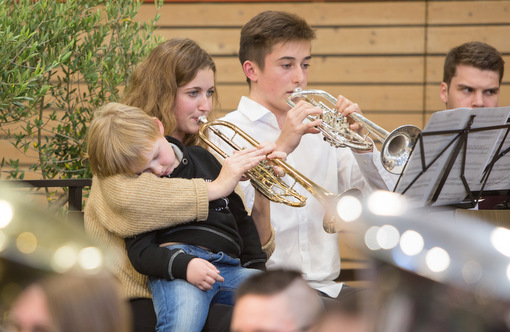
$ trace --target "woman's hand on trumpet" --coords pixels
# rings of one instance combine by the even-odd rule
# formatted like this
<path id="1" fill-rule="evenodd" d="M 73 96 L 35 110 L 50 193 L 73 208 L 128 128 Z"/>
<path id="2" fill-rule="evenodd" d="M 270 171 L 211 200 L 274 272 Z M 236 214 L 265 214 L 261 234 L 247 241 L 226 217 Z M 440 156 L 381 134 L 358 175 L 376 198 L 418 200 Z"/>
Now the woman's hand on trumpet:
<path id="1" fill-rule="evenodd" d="M 235 188 L 239 181 L 247 179 L 244 175 L 247 171 L 254 167 L 263 160 L 268 159 L 285 159 L 287 154 L 283 152 L 275 150 L 277 144 L 271 143 L 262 144 L 257 148 L 253 147 L 234 152 L 231 156 L 225 159 L 220 173 L 216 179 L 208 184 L 208 196 L 209 200 L 212 200 L 228 196 Z M 275 166 L 273 168 L 278 176 L 283 176 L 284 172 L 280 168 Z"/>
<path id="2" fill-rule="evenodd" d="M 319 108 L 315 107 L 309 103 L 301 100 L 287 112 L 284 122 L 281 126 L 281 131 L 280 135 L 276 141 L 277 150 L 285 152 L 286 154 L 290 154 L 299 144 L 302 136 L 309 133 L 316 134 L 320 132 L 316 127 L 322 123 L 321 118 L 314 121 L 304 121 L 309 116 L 316 116 L 322 114 L 323 111 Z"/>
<path id="3" fill-rule="evenodd" d="M 276 144 L 274 143 L 263 143 L 259 145 L 258 150 L 263 150 L 261 151 L 267 152 L 266 157 L 265 159 L 270 160 L 274 159 L 285 160 L 287 156 L 288 155 L 284 152 L 276 150 Z M 279 167 L 275 165 L 273 165 L 273 170 L 276 176 L 281 177 L 285 176 L 285 174 L 284 170 Z M 240 180 L 240 181 L 244 181 L 250 179 L 244 173 L 243 175 Z M 242 151 L 246 150 L 242 150 L 240 151 L 233 151 L 234 155 L 238 154 Z"/>

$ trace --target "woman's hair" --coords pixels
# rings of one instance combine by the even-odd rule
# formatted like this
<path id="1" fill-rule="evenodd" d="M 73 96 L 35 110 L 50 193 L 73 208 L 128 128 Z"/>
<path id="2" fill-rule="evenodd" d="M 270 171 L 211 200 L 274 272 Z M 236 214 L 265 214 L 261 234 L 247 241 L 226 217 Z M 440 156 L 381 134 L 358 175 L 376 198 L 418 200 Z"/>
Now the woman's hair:
<path id="1" fill-rule="evenodd" d="M 264 11 L 254 17 L 247 23 L 243 27 L 241 31 L 239 53 L 239 57 L 241 64 L 248 60 L 254 62 L 259 68 L 264 69 L 264 62 L 267 55 L 271 52 L 274 45 L 278 43 L 284 43 L 296 41 L 306 41 L 310 42 L 317 37 L 315 32 L 312 28 L 303 18 L 291 13 L 280 11 Z"/>
<path id="2" fill-rule="evenodd" d="M 158 118 L 163 123 L 165 130 L 165 135 L 171 135 L 177 127 L 174 111 L 177 89 L 192 81 L 200 70 L 209 69 L 216 73 L 215 64 L 211 56 L 191 39 L 183 38 L 175 38 L 164 42 L 154 48 L 147 58 L 137 67 L 131 75 L 121 102 L 125 104 L 138 107 L 151 116 Z M 201 142 L 196 134 L 186 134 L 183 141 L 184 145 L 197 145 Z M 216 92 L 213 96 L 213 110 L 218 104 Z"/>
<path id="3" fill-rule="evenodd" d="M 87 153 L 91 169 L 93 174 L 101 178 L 117 174 L 134 175 L 134 170 L 143 166 L 147 161 L 144 154 L 152 150 L 155 141 L 162 136 L 161 132 L 155 118 L 150 116 L 138 108 L 117 103 L 108 103 L 97 110 L 94 115 L 88 130 L 87 149 Z"/>

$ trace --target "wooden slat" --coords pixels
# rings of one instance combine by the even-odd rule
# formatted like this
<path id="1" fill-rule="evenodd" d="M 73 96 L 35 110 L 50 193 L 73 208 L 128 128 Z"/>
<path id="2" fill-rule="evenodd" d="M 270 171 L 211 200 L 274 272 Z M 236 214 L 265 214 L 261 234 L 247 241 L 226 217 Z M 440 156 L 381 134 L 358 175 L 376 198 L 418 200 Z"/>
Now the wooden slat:
<path id="1" fill-rule="evenodd" d="M 317 39 L 312 42 L 313 54 L 331 55 L 366 54 L 422 54 L 424 50 L 424 27 L 368 27 L 364 28 L 316 28 Z M 157 33 L 167 39 L 178 37 L 186 37 L 194 40 L 202 47 L 212 55 L 238 55 L 240 28 L 229 28 L 225 29 L 219 28 L 160 28 Z"/>
<path id="2" fill-rule="evenodd" d="M 342 27 L 338 28 L 317 28 L 317 39 L 313 41 L 313 52 L 316 54 L 413 54 L 420 54 L 424 52 L 424 33 L 425 29 L 422 27 L 365 27 L 361 28 L 351 27 Z"/>
<path id="3" fill-rule="evenodd" d="M 313 68 L 310 73 L 310 82 L 337 83 L 359 83 L 370 84 L 377 83 L 381 84 L 396 83 L 419 83 L 423 82 L 423 67 L 424 59 L 421 57 L 380 56 L 370 57 L 318 57 L 313 58 L 312 63 Z"/>
<path id="4" fill-rule="evenodd" d="M 184 3 L 164 4 L 160 11 L 161 18 L 157 23 L 162 26 L 177 26 L 181 27 L 204 26 L 231 26 L 240 27 L 250 20 L 255 15 L 265 10 L 275 10 L 292 12 L 304 17 L 313 26 L 331 26 L 402 25 L 422 25 L 425 21 L 425 1 L 389 1 L 387 2 L 350 2 L 346 3 L 338 2 L 334 3 L 316 2 L 292 3 L 234 3 L 230 4 L 222 3 Z M 154 4 L 142 4 L 137 18 L 142 20 L 146 17 L 154 17 L 155 9 Z"/>
<path id="5" fill-rule="evenodd" d="M 503 1 L 495 0 L 493 1 L 486 0 L 482 1 L 428 1 L 428 16 L 429 24 L 444 24 L 448 25 L 455 24 L 484 24 L 488 22 L 495 23 L 501 23 L 508 24 L 510 16 L 510 1 Z"/>
<path id="6" fill-rule="evenodd" d="M 510 34 L 510 12 L 507 19 L 508 21 L 506 26 L 493 26 L 489 25 L 473 26 L 438 27 L 429 27 L 427 32 L 428 36 L 428 53 L 446 53 L 452 48 L 465 42 L 474 41 L 483 41 L 495 47 L 501 52 L 506 53 L 510 53 L 510 44 L 508 41 L 508 37 Z"/>
<path id="7" fill-rule="evenodd" d="M 389 54 L 403 55 L 409 58 L 413 56 L 412 64 L 414 68 L 422 63 L 416 63 L 416 59 L 422 62 L 423 47 L 422 35 L 423 29 L 413 28 L 395 29 L 366 29 L 346 30 L 341 33 L 334 29 L 320 29 L 319 37 L 313 44 L 313 53 L 316 57 L 326 53 L 331 58 L 348 55 L 356 56 L 363 63 L 371 61 L 375 55 L 384 59 L 377 61 L 393 61 L 404 64 L 409 63 L 409 60 L 391 59 L 392 55 L 388 57 L 383 56 Z M 458 27 L 438 28 L 430 28 L 428 34 L 428 48 L 427 53 L 432 53 L 431 57 L 441 57 L 433 63 L 429 63 L 428 68 L 433 68 L 431 74 L 438 68 L 435 64 L 440 63 L 439 72 L 442 77 L 442 62 L 446 53 L 453 47 L 467 41 L 476 40 L 484 41 L 494 46 L 502 53 L 510 53 L 510 43 L 506 43 L 506 36 L 510 35 L 510 25 L 506 27 L 487 27 L 483 29 L 478 27 L 462 28 Z M 166 30 L 161 32 L 166 38 L 179 37 L 188 37 L 195 40 L 212 55 L 230 55 L 237 64 L 238 33 L 230 30 L 222 30 L 208 29 L 204 31 L 183 29 L 185 30 Z M 403 69 L 402 73 L 409 72 L 417 73 L 421 71 Z M 357 79 L 367 77 L 374 78 L 370 75 L 356 75 Z M 341 40 L 347 47 L 342 48 L 341 43 L 327 42 Z M 351 58 L 332 60 L 333 61 L 354 61 Z M 397 76 L 391 74 L 391 79 L 398 77 L 402 74 L 397 72 Z M 507 64 L 510 56 L 504 55 Z M 325 73 L 332 73 L 329 69 Z M 437 80 L 437 75 L 432 79 Z M 371 34 L 375 36 L 370 39 Z M 325 81 L 330 81 L 326 77 Z M 359 40 L 364 42 L 355 42 Z M 389 77 L 385 76 L 383 80 Z"/>

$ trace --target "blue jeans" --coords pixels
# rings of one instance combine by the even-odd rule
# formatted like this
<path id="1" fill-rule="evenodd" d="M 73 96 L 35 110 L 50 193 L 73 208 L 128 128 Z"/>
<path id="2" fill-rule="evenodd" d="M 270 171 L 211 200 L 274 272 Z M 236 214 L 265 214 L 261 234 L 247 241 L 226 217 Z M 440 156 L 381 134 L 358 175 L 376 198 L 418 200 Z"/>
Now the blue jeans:
<path id="1" fill-rule="evenodd" d="M 149 278 L 149 288 L 152 293 L 154 306 L 157 318 L 156 331 L 179 331 L 200 332 L 205 323 L 211 303 L 220 303 L 230 305 L 234 304 L 234 293 L 236 289 L 244 280 L 261 271 L 241 267 L 239 259 L 235 259 L 221 252 L 215 253 L 190 245 L 173 245 L 166 248 L 173 249 L 179 248 L 190 254 L 206 260 L 215 265 L 224 279 L 224 282 L 216 282 L 211 290 L 204 291 L 182 279 L 169 280 L 156 278 Z"/>

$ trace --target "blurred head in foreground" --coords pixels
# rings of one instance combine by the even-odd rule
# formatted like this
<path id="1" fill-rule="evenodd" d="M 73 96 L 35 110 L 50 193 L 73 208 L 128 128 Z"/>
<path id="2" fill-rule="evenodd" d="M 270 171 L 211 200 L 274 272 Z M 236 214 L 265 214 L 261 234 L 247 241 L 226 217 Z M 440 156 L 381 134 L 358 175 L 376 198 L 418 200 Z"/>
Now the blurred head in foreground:
<path id="1" fill-rule="evenodd" d="M 299 331 L 311 331 L 312 326 L 323 309 L 322 303 L 317 293 L 308 284 L 297 271 L 285 270 L 271 270 L 254 276 L 246 280 L 238 289 L 236 293 L 236 302 L 234 309 L 231 326 L 231 331 L 236 332 L 272 331 L 276 332 Z"/>
<path id="2" fill-rule="evenodd" d="M 130 331 L 130 322 L 128 308 L 126 304 L 121 298 L 116 284 L 109 274 L 89 276 L 69 274 L 48 276 L 31 284 L 20 293 L 12 305 L 11 310 L 7 315 L 6 328 L 8 332 L 22 331 L 43 332 L 126 332 Z"/>

